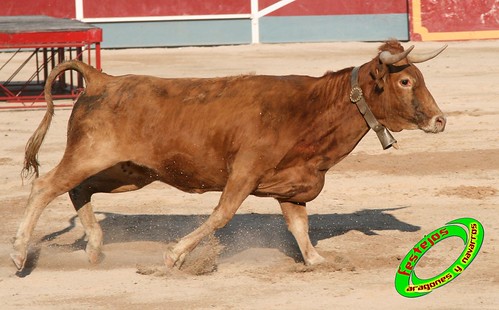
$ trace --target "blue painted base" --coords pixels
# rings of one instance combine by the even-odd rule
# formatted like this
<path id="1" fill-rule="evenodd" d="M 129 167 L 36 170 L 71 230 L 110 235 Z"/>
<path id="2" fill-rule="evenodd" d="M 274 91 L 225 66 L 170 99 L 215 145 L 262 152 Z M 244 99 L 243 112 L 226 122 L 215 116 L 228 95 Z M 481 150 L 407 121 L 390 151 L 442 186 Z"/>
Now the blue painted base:
<path id="1" fill-rule="evenodd" d="M 307 42 L 348 41 L 381 41 L 392 38 L 404 41 L 409 39 L 408 14 L 382 14 L 380 15 L 353 15 L 319 16 L 265 17 L 260 19 L 260 43 Z M 164 21 L 150 22 L 93 23 L 104 30 L 102 48 L 155 47 L 247 44 L 251 43 L 251 23 L 249 19 L 235 19 L 231 20 Z"/>
<path id="2" fill-rule="evenodd" d="M 349 15 L 327 16 L 304 16 L 282 17 L 263 17 L 260 22 L 260 42 L 265 43 L 302 42 L 341 41 L 382 41 L 393 38 L 404 41 L 409 40 L 409 33 L 408 18 L 407 14 L 382 14 L 378 15 Z"/>
<path id="3" fill-rule="evenodd" d="M 178 21 L 138 22 L 101 23 L 92 24 L 103 29 L 103 37 L 102 48 L 151 47 L 186 46 L 220 45 L 235 44 L 247 44 L 251 43 L 251 22 L 247 19 L 235 19 L 233 20 L 212 20 Z"/>

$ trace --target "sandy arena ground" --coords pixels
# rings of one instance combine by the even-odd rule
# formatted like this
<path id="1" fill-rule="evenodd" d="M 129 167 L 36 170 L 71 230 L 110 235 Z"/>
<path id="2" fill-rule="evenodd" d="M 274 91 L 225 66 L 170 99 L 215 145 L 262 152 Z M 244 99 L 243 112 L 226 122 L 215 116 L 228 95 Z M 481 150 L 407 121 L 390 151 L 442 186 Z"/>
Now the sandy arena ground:
<path id="1" fill-rule="evenodd" d="M 29 181 L 23 185 L 20 175 L 26 142 L 42 118 L 44 110 L 0 111 L 0 219 L 0 309 L 332 309 L 499 309 L 499 107 L 498 103 L 499 65 L 499 41 L 452 42 L 441 56 L 419 66 L 433 95 L 448 118 L 446 132 L 436 135 L 415 131 L 394 133 L 402 149 L 382 151 L 375 134 L 368 134 L 351 155 L 328 173 L 326 185 L 320 196 L 308 205 L 311 226 L 310 235 L 319 251 L 329 262 L 316 268 L 304 268 L 293 237 L 288 233 L 277 203 L 271 199 L 249 197 L 229 225 L 218 232 L 212 241 L 223 247 L 213 272 L 199 276 L 204 270 L 195 268 L 198 261 L 210 256 L 209 246 L 201 247 L 193 255 L 192 266 L 180 273 L 153 272 L 162 265 L 162 254 L 167 245 L 193 230 L 216 205 L 219 193 L 197 195 L 184 193 L 160 183 L 154 183 L 144 189 L 131 193 L 94 195 L 93 202 L 105 234 L 105 259 L 99 266 L 92 266 L 87 262 L 83 247 L 84 232 L 66 194 L 53 201 L 44 212 L 36 228 L 33 243 L 35 258 L 28 272 L 20 277 L 10 259 L 11 241 L 19 224 L 30 189 Z M 103 70 L 114 75 L 130 73 L 172 77 L 209 77 L 249 73 L 278 75 L 291 74 L 321 75 L 326 71 L 362 64 L 374 57 L 378 43 L 326 43 L 161 49 L 103 50 Z M 394 288 L 394 276 L 403 257 L 424 235 L 454 219 L 473 216 L 485 227 L 485 241 L 476 259 L 462 275 L 450 283 L 421 298 L 408 299 L 399 295 Z M 43 174 L 58 164 L 65 146 L 65 135 L 70 109 L 58 109 L 39 157 Z M 430 277 L 444 270 L 458 257 L 464 247 L 455 237 L 433 247 L 417 266 L 418 277 Z M 416 51 L 427 51 L 439 47 L 442 43 L 416 43 Z M 0 61 L 9 56 L 0 53 Z"/>

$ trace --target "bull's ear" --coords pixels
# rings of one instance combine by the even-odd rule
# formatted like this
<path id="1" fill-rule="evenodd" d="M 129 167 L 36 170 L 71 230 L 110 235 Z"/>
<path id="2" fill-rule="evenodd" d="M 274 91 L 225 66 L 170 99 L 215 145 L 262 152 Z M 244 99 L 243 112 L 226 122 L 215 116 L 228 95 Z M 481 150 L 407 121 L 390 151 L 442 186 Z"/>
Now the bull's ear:
<path id="1" fill-rule="evenodd" d="M 387 65 L 383 64 L 381 61 L 377 61 L 371 68 L 370 74 L 372 79 L 374 80 L 375 84 L 376 91 L 382 91 L 387 78 L 388 70 Z"/>

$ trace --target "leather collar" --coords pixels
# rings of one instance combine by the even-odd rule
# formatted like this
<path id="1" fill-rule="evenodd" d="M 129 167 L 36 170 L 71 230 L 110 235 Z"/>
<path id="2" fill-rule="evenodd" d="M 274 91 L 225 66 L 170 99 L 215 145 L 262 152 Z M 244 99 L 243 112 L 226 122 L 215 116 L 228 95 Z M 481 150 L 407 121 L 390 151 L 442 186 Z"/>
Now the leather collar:
<path id="1" fill-rule="evenodd" d="M 384 126 L 379 123 L 374 115 L 368 106 L 364 98 L 362 90 L 358 83 L 358 74 L 360 67 L 355 67 L 352 72 L 351 78 L 351 82 L 350 101 L 356 105 L 359 111 L 365 120 L 369 127 L 375 131 L 381 143 L 384 150 L 385 150 L 397 143 L 397 142 L 388 130 Z"/>

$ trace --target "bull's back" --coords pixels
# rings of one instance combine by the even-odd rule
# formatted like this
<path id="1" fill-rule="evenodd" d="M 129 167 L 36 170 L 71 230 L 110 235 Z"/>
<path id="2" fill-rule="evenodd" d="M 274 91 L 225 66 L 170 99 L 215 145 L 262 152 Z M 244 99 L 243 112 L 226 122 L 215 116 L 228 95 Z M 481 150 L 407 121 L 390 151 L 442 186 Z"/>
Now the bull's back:
<path id="1" fill-rule="evenodd" d="M 316 79 L 302 76 L 277 77 L 267 76 L 243 76 L 207 79 L 164 79 L 147 76 L 130 76 L 112 77 L 106 76 L 107 81 L 94 87 L 89 85 L 86 92 L 77 102 L 72 116 L 73 128 L 79 127 L 79 132 L 90 133 L 114 145 L 113 149 L 127 160 L 153 169 L 163 181 L 188 191 L 221 190 L 226 182 L 231 164 L 238 153 L 247 149 L 268 153 L 270 146 L 276 158 L 282 158 L 303 128 L 307 112 L 303 107 Z"/>

